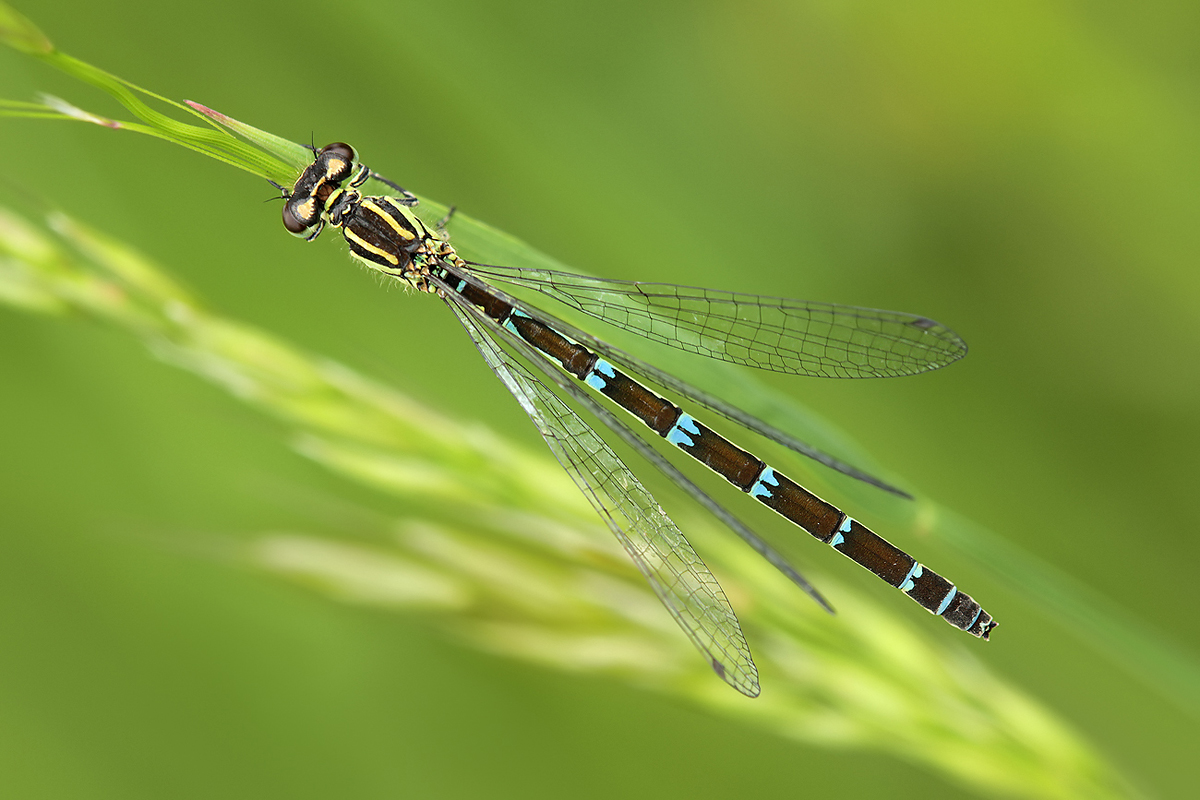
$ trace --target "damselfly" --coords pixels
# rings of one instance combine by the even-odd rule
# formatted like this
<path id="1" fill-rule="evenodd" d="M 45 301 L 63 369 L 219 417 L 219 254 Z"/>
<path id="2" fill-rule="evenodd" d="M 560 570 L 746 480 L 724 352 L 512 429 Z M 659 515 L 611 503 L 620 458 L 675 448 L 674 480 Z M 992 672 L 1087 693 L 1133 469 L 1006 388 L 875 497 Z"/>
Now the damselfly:
<path id="1" fill-rule="evenodd" d="M 595 398 L 601 394 L 740 489 L 964 631 L 986 640 L 997 623 L 970 596 L 861 524 L 703 424 L 631 375 L 635 375 L 840 472 L 900 495 L 905 493 L 495 287 L 498 282 L 537 291 L 584 314 L 682 350 L 725 361 L 799 375 L 854 378 L 909 375 L 942 367 L 965 355 L 966 346 L 953 331 L 928 318 L 908 314 L 655 283 L 608 280 L 548 270 L 478 264 L 460 258 L 442 234 L 444 224 L 430 228 L 410 210 L 417 198 L 359 163 L 352 147 L 336 142 L 318 151 L 290 190 L 282 186 L 284 224 L 291 233 L 312 241 L 327 224 L 341 230 L 352 255 L 370 268 L 441 298 L 452 310 L 493 372 L 516 398 L 559 461 L 613 533 L 674 618 L 722 679 L 749 696 L 759 695 L 757 671 L 735 614 L 717 581 L 677 527 L 609 445 L 555 393 L 555 389 L 593 414 L 621 439 L 657 467 L 826 609 L 833 610 L 821 595 L 768 544 L 703 491 Z M 358 190 L 370 177 L 382 180 L 400 196 L 365 196 Z"/>

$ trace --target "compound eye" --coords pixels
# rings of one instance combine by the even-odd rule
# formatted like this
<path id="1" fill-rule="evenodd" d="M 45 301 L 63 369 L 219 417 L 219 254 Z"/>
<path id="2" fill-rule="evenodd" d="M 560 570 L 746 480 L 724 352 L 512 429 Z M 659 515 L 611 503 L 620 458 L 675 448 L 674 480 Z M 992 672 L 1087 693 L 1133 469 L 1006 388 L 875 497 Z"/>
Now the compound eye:
<path id="1" fill-rule="evenodd" d="M 324 156 L 327 152 L 331 152 L 349 161 L 353 161 L 358 157 L 351 146 L 343 142 L 335 142 L 331 144 L 327 144 L 318 152 L 317 156 Z"/>
<path id="2" fill-rule="evenodd" d="M 356 158 L 356 154 L 352 147 L 344 143 L 337 142 L 328 145 L 321 150 L 316 161 L 324 166 L 325 179 L 337 183 L 347 179 L 350 175 Z"/>
<path id="3" fill-rule="evenodd" d="M 282 218 L 285 228 L 291 233 L 298 236 L 303 235 L 310 226 L 306 220 L 302 219 L 295 213 L 291 202 L 286 202 L 282 211 Z"/>
<path id="4" fill-rule="evenodd" d="M 357 158 L 354 150 L 350 145 L 340 142 L 334 142 L 323 147 L 318 154 L 318 157 L 328 154 L 333 154 L 342 158 L 348 161 L 353 161 Z"/>

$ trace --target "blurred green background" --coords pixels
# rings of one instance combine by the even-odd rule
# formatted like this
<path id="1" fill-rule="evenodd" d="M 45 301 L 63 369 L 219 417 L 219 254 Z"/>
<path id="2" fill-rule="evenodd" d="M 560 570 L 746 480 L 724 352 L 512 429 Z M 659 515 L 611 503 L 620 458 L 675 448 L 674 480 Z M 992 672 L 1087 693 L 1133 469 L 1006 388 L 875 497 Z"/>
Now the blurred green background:
<path id="1" fill-rule="evenodd" d="M 1192 3 L 1077 8 L 869 3 L 362 3 L 338 4 L 43 3 L 19 5 L 63 50 L 164 95 L 195 100 L 295 141 L 350 141 L 376 170 L 520 237 L 578 269 L 607 276 L 715 286 L 925 313 L 956 328 L 973 348 L 965 362 L 921 378 L 871 383 L 765 378 L 843 426 L 908 485 L 1019 546 L 1108 603 L 1130 624 L 1194 660 L 1200 628 L 1196 618 L 1198 398 L 1200 207 L 1200 11 Z M 614 797 L 958 795 L 962 789 L 888 757 L 807 749 L 617 683 L 548 673 L 455 647 L 416 619 L 364 612 L 161 544 L 170 537 L 319 528 L 306 499 L 403 511 L 326 473 L 285 446 L 278 426 L 190 375 L 157 363 L 125 335 L 80 320 L 64 323 L 0 309 L 0 778 L 12 797 Z M 168 263 L 216 308 L 399 385 L 416 396 L 538 447 L 536 435 L 439 303 L 382 289 L 328 242 L 306 247 L 285 234 L 262 181 L 171 146 L 78 124 L 0 120 L 5 181 L 40 192 L 72 214 Z M 1094 642 L 1024 596 L 1019 583 L 944 550 L 934 563 L 983 602 L 1003 625 L 975 654 L 1075 725 L 1148 795 L 1187 797 L 1197 783 L 1197 692 L 1180 699 L 1158 673 L 1116 663 L 1120 642 Z M 0 96 L 25 100 L 44 90 L 116 114 L 112 103 L 27 58 L 0 50 Z M 813 551 L 811 561 L 849 581 L 857 568 Z"/>

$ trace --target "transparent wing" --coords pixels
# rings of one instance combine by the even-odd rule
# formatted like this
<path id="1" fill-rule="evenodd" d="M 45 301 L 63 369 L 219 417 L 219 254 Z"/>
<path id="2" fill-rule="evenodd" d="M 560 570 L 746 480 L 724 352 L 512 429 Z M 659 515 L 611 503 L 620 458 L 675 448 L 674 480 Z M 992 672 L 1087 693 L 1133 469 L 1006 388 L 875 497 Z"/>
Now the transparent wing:
<path id="1" fill-rule="evenodd" d="M 720 585 L 674 523 L 611 448 L 586 423 L 521 364 L 491 340 L 475 320 L 473 307 L 447 302 L 489 366 L 519 402 L 561 464 L 612 531 L 665 607 L 722 679 L 751 698 L 759 694 L 757 671 L 735 614 Z"/>
<path id="2" fill-rule="evenodd" d="M 595 318 L 669 346 L 712 358 L 777 372 L 820 377 L 855 378 L 904 376 L 940 368 L 964 356 L 968 348 L 954 331 L 926 317 L 911 314 L 659 283 L 607 280 L 557 271 L 470 263 L 471 269 L 484 278 L 532 289 Z"/>
<path id="3" fill-rule="evenodd" d="M 740 520 L 716 501 L 603 405 L 571 377 L 557 366 L 552 359 L 536 349 L 522 338 L 460 299 L 441 278 L 433 276 L 429 279 L 453 302 L 465 309 L 495 338 L 502 339 L 556 387 L 559 392 L 568 396 L 598 419 L 632 449 L 654 466 L 687 494 L 725 524 L 766 560 L 831 614 L 836 612 L 815 587 L 778 552 Z M 493 286 L 486 286 L 486 290 L 498 298 L 508 298 Z M 485 287 L 476 276 L 470 276 L 469 280 Z"/>
<path id="4" fill-rule="evenodd" d="M 655 384 L 690 400 L 740 425 L 841 473 L 907 499 L 912 499 L 912 495 L 876 477 L 824 452 L 780 429 L 740 409 L 577 327 L 493 286 L 484 284 L 472 265 L 469 270 L 447 265 L 448 271 L 460 278 L 471 280 L 477 285 L 486 286 L 487 290 L 534 319 L 555 329 L 611 361 Z M 484 269 L 505 269 L 509 268 L 484 267 Z"/>

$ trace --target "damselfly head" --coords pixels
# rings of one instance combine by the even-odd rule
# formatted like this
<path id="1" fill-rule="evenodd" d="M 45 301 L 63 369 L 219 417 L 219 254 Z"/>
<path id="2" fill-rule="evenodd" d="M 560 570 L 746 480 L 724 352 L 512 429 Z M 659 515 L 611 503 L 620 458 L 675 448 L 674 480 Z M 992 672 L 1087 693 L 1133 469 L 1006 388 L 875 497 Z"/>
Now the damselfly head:
<path id="1" fill-rule="evenodd" d="M 321 229 L 322 214 L 326 211 L 326 203 L 344 181 L 352 177 L 357 156 L 351 145 L 340 142 L 334 142 L 315 152 L 314 161 L 305 168 L 295 183 L 282 211 L 283 224 L 290 233 L 307 240 L 314 239 Z"/>

